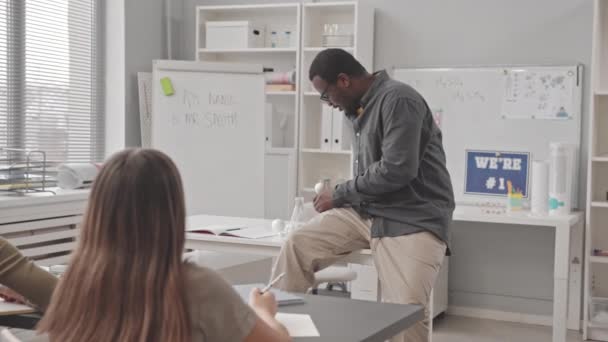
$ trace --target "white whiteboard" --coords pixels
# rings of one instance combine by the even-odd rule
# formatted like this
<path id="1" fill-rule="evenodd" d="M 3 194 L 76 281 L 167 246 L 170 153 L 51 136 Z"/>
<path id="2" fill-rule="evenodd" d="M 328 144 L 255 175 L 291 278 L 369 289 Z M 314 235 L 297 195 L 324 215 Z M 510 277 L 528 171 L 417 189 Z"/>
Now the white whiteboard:
<path id="1" fill-rule="evenodd" d="M 466 150 L 487 150 L 527 152 L 531 153 L 531 161 L 549 159 L 549 143 L 554 141 L 575 144 L 579 152 L 580 142 L 582 79 L 582 70 L 580 66 L 558 66 L 554 67 L 507 67 L 395 69 L 393 73 L 394 78 L 408 84 L 420 92 L 427 102 L 442 130 L 444 147 L 457 203 L 487 201 L 489 197 L 464 193 Z M 576 208 L 578 175 L 574 174 L 573 204 Z"/>
<path id="2" fill-rule="evenodd" d="M 204 214 L 249 217 L 264 217 L 264 110 L 265 106 L 264 79 L 261 65 L 175 61 L 153 61 L 153 105 L 151 139 L 153 147 L 165 152 L 173 159 L 178 167 L 183 179 L 188 215 Z M 166 97 L 159 81 L 168 77 L 175 93 Z"/>

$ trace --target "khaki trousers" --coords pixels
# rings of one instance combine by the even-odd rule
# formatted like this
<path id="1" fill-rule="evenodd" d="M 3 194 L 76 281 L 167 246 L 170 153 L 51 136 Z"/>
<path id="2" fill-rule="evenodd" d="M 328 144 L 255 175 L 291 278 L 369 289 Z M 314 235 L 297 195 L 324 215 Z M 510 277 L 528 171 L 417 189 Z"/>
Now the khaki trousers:
<path id="1" fill-rule="evenodd" d="M 425 309 L 425 319 L 395 337 L 391 341 L 425 342 L 429 340 L 429 300 L 432 288 L 443 261 L 446 249 L 446 244 L 430 232 L 422 232 L 396 237 L 387 237 L 370 239 L 371 220 L 364 220 L 353 209 L 340 208 L 327 211 L 317 216 L 289 236 L 274 266 L 272 278 L 283 272 L 287 274 L 277 283 L 276 287 L 287 291 L 298 292 L 306 292 L 313 284 L 315 272 L 329 266 L 353 251 L 371 248 L 374 263 L 378 272 L 381 288 L 383 302 L 424 305 Z"/>

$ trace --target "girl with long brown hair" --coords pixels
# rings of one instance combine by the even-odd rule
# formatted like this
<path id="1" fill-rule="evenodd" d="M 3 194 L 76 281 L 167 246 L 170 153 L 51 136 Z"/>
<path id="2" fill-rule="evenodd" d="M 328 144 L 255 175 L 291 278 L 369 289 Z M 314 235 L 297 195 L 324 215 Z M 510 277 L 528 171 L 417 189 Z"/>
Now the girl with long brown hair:
<path id="1" fill-rule="evenodd" d="M 255 290 L 250 295 L 250 307 L 244 303 L 230 285 L 214 272 L 182 261 L 185 238 L 185 223 L 186 215 L 181 177 L 174 163 L 163 152 L 147 149 L 129 149 L 116 154 L 105 163 L 93 185 L 78 244 L 67 271 L 60 281 L 45 315 L 39 325 L 38 331 L 49 335 L 50 341 L 178 341 L 289 341 L 287 330 L 274 319 L 278 305 L 270 293 L 261 294 Z"/>

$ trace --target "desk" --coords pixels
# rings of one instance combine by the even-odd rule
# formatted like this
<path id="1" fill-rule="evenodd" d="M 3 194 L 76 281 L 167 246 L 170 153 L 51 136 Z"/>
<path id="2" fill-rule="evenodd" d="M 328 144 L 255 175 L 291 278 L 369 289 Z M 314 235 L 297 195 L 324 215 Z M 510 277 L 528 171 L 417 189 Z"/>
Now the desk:
<path id="1" fill-rule="evenodd" d="M 35 330 L 36 326 L 42 317 L 42 314 L 38 313 L 29 313 L 31 314 L 4 315 L 0 316 L 0 326 L 5 327 L 18 328 L 20 329 Z"/>
<path id="2" fill-rule="evenodd" d="M 502 214 L 485 214 L 477 206 L 457 206 L 453 216 L 454 221 L 467 222 L 476 222 L 492 224 L 504 224 L 529 226 L 533 228 L 542 227 L 555 228 L 554 293 L 552 324 L 553 328 L 553 342 L 565 342 L 567 329 L 580 329 L 580 313 L 582 289 L 582 255 L 583 213 L 577 212 L 563 216 L 546 216 L 540 217 L 532 216 L 525 212 Z M 277 237 L 252 240 L 193 233 L 186 233 L 186 248 L 197 250 L 201 250 L 232 253 L 244 253 L 262 255 L 273 257 L 277 256 L 284 241 Z M 271 220 L 201 215 L 188 217 L 188 226 L 192 228 L 203 227 L 214 224 L 231 224 L 244 225 L 250 227 L 265 227 L 271 230 Z M 365 250 L 353 253 L 346 257 L 344 261 L 358 264 L 373 265 L 370 251 Z M 572 254 L 573 260 L 569 260 Z M 573 265 L 571 270 L 571 261 Z"/>
<path id="3" fill-rule="evenodd" d="M 323 297 L 311 295 L 297 294 L 305 299 L 305 304 L 279 307 L 279 311 L 284 313 L 309 314 L 319 332 L 320 337 L 308 337 L 294 338 L 294 342 L 313 341 L 350 342 L 357 341 L 382 342 L 410 327 L 415 323 L 423 319 L 424 315 L 422 306 L 370 302 L 331 297 Z M 41 318 L 41 314 L 24 314 L 20 315 L 0 316 L 0 326 L 6 326 L 16 328 L 32 330 L 32 335 L 36 325 Z"/>
<path id="4" fill-rule="evenodd" d="M 489 223 L 494 224 L 522 225 L 534 228 L 547 227 L 555 229 L 553 308 L 552 326 L 554 342 L 565 342 L 567 329 L 580 330 L 581 312 L 582 276 L 584 212 L 574 212 L 568 215 L 560 216 L 534 216 L 525 211 L 499 215 L 495 214 L 485 214 L 476 206 L 458 206 L 453 215 L 453 221 Z"/>
<path id="5" fill-rule="evenodd" d="M 422 306 L 371 302 L 332 297 L 297 294 L 305 299 L 306 304 L 279 307 L 279 311 L 286 313 L 309 314 L 318 330 L 321 337 L 294 338 L 294 342 L 303 341 L 357 341 L 382 342 L 405 330 L 425 317 Z"/>
<path id="6" fill-rule="evenodd" d="M 228 253 L 260 255 L 271 257 L 277 257 L 285 240 L 277 236 L 268 238 L 254 239 L 248 239 L 196 233 L 186 233 L 186 239 L 185 248 L 189 249 L 210 251 Z M 263 219 L 205 215 L 189 216 L 187 224 L 189 228 L 202 228 L 211 225 L 219 224 L 236 225 L 242 225 L 248 227 L 263 227 L 271 231 L 271 220 Z M 367 265 L 373 265 L 373 261 L 370 250 L 363 250 L 352 253 L 344 258 L 344 262 Z"/>

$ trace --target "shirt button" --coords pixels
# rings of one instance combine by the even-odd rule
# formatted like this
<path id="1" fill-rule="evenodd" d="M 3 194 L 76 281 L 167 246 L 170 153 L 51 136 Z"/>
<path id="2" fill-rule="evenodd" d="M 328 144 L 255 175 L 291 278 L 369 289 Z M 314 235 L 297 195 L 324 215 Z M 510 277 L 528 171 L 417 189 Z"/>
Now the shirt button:
<path id="1" fill-rule="evenodd" d="M 359 137 L 360 135 L 359 131 L 358 133 L 357 131 L 356 136 Z"/>
<path id="2" fill-rule="evenodd" d="M 356 162 L 354 163 L 358 163 L 358 159 L 354 161 Z"/>

